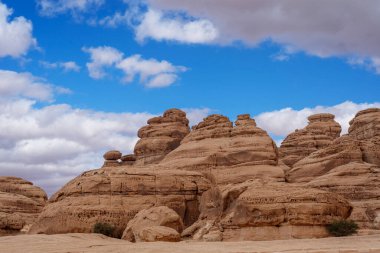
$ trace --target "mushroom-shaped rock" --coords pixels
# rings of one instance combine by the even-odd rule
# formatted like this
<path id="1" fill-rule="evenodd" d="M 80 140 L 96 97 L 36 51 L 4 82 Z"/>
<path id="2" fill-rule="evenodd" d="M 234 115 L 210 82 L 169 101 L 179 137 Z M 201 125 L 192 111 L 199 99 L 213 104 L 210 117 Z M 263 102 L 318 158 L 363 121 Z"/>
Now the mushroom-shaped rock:
<path id="1" fill-rule="evenodd" d="M 148 226 L 150 227 L 145 227 L 140 230 L 139 231 L 136 236 L 136 242 L 154 242 L 158 241 L 171 242 L 179 242 L 181 238 L 180 234 L 174 229 L 169 227 L 161 226 Z"/>
<path id="2" fill-rule="evenodd" d="M 260 178 L 265 177 L 280 181 L 284 181 L 284 174 L 282 169 L 278 166 L 278 154 L 276 145 L 265 131 L 257 127 L 254 120 L 247 114 L 243 115 L 239 115 L 235 125 L 225 116 L 215 114 L 207 117 L 192 129 L 191 133 L 183 139 L 180 146 L 168 154 L 159 164 L 164 168 L 171 168 L 196 171 L 209 174 L 213 176 L 218 184 L 239 183 L 251 178 Z"/>
<path id="3" fill-rule="evenodd" d="M 121 158 L 122 157 L 122 153 L 116 150 L 112 150 L 107 152 L 103 155 L 103 156 L 105 160 L 117 160 Z"/>
<path id="4" fill-rule="evenodd" d="M 326 147 L 331 144 L 333 140 L 339 137 L 341 130 L 341 126 L 334 120 L 335 116 L 331 114 L 325 113 L 318 114 L 312 115 L 308 117 L 309 122 L 307 126 L 301 130 L 297 130 L 286 137 L 282 143 L 279 149 L 280 158 L 286 165 L 291 167 L 297 162 L 306 157 L 313 152 Z"/>
<path id="5" fill-rule="evenodd" d="M 20 233 L 23 228 L 30 225 L 35 221 L 45 205 L 47 199 L 47 195 L 42 189 L 23 179 L 15 177 L 0 177 L 0 235 L 15 234 Z"/>
<path id="6" fill-rule="evenodd" d="M 138 213 L 136 215 L 133 219 L 129 221 L 127 226 L 122 236 L 122 240 L 123 239 L 134 242 L 135 241 L 139 241 L 138 237 L 141 230 L 148 227 L 155 226 L 160 226 L 167 227 L 173 229 L 178 233 L 182 232 L 183 228 L 183 223 L 181 217 L 173 210 L 165 206 L 160 206 L 158 207 L 153 207 L 148 209 L 142 210 Z"/>
<path id="7" fill-rule="evenodd" d="M 125 155 L 120 158 L 122 162 L 122 165 L 133 165 L 135 163 L 136 159 L 135 155 L 133 154 L 128 154 L 130 155 Z"/>
<path id="8" fill-rule="evenodd" d="M 134 151 L 136 158 L 136 164 L 140 165 L 157 163 L 162 160 L 165 156 L 167 154 L 179 146 L 182 139 L 190 132 L 188 119 L 186 117 L 186 113 L 178 109 L 171 109 L 164 112 L 163 116 L 153 118 L 148 120 L 148 125 L 141 128 L 138 132 L 138 137 L 140 138 L 135 147 Z"/>
<path id="9" fill-rule="evenodd" d="M 116 150 L 112 150 L 107 152 L 103 155 L 103 157 L 105 160 L 103 167 L 110 167 L 119 166 L 120 164 L 118 160 L 121 159 L 122 155 L 122 153 Z"/>

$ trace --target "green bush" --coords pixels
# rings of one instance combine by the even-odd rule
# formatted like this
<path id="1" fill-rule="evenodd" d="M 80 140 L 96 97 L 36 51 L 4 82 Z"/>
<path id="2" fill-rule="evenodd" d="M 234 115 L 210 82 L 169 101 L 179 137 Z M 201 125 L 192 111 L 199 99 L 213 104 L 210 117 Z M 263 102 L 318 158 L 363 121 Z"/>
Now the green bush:
<path id="1" fill-rule="evenodd" d="M 346 236 L 354 234 L 357 232 L 358 226 L 354 221 L 350 220 L 337 220 L 328 225 L 327 224 L 327 229 L 330 234 L 337 237 Z"/>
<path id="2" fill-rule="evenodd" d="M 115 228 L 111 225 L 106 223 L 96 223 L 93 228 L 93 232 L 96 233 L 102 234 L 110 237 L 114 237 Z"/>

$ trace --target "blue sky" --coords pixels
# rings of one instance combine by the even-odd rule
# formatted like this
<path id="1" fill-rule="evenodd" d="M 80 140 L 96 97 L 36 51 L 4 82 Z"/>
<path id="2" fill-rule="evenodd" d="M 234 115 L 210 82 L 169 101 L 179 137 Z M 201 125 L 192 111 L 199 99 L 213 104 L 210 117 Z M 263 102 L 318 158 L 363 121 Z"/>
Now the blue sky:
<path id="1" fill-rule="evenodd" d="M 318 5 L 308 0 L 298 4 L 293 1 L 260 0 L 249 2 L 220 0 L 195 1 L 153 0 L 141 1 L 105 0 L 59 1 L 45 0 L 0 0 L 1 11 L 0 34 L 0 88 L 0 121 L 3 134 L 0 143 L 0 174 L 14 173 L 44 186 L 50 192 L 79 172 L 101 164 L 101 153 L 113 147 L 127 153 L 133 150 L 137 130 L 150 117 L 173 107 L 186 109 L 193 125 L 209 113 L 225 114 L 233 121 L 238 114 L 249 113 L 256 118 L 258 124 L 270 133 L 278 143 L 286 134 L 305 125 L 308 114 L 322 111 L 335 113 L 339 122 L 347 129 L 349 119 L 360 109 L 380 105 L 380 18 L 378 1 L 322 0 Z M 25 157 L 21 162 L 17 157 L 20 153 Z M 15 40 L 24 42 L 16 45 Z"/>

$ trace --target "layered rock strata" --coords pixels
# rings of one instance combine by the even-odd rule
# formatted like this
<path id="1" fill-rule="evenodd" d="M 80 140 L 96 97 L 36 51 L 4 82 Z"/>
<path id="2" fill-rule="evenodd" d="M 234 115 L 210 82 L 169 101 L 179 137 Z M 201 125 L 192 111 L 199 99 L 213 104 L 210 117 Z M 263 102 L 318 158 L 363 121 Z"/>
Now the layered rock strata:
<path id="1" fill-rule="evenodd" d="M 178 109 L 171 109 L 164 112 L 163 116 L 155 117 L 148 120 L 148 125 L 142 128 L 138 132 L 138 136 L 140 139 L 137 143 L 134 150 L 137 165 L 152 164 L 157 163 L 163 159 L 167 154 L 178 147 L 182 139 L 190 132 L 188 119 L 186 117 L 186 113 Z"/>
<path id="2" fill-rule="evenodd" d="M 332 143 L 332 141 L 339 137 L 341 132 L 341 126 L 334 120 L 335 116 L 327 113 L 318 114 L 312 115 L 308 117 L 309 122 L 307 126 L 301 130 L 297 130 L 286 137 L 282 143 L 279 149 L 280 158 L 286 165 L 291 167 L 297 162 L 306 157 L 317 150 L 322 149 L 326 147 Z"/>
<path id="3" fill-rule="evenodd" d="M 332 192 L 337 193 L 349 200 L 354 207 L 350 219 L 355 221 L 363 228 L 380 229 L 380 168 L 379 166 L 367 163 L 352 162 L 335 168 L 324 175 L 314 179 L 305 185 L 307 187 L 311 187 Z"/>
<path id="4" fill-rule="evenodd" d="M 211 175 L 215 179 L 218 184 L 238 183 L 253 178 L 270 178 L 276 181 L 284 181 L 284 174 L 282 169 L 278 165 L 278 155 L 277 148 L 275 144 L 265 131 L 257 127 L 255 121 L 247 114 L 243 115 L 239 115 L 235 125 L 225 116 L 213 114 L 209 116 L 197 125 L 193 127 L 192 131 L 182 141 L 180 146 L 168 154 L 159 164 L 162 168 L 172 168 L 184 170 L 197 171 Z"/>
<path id="5" fill-rule="evenodd" d="M 47 199 L 47 195 L 41 188 L 34 186 L 31 182 L 15 177 L 0 177 L 0 235 L 15 234 L 20 233 L 23 228 L 25 229 L 35 221 L 42 210 Z"/>
<path id="6" fill-rule="evenodd" d="M 185 236 L 190 236 L 194 239 L 210 241 L 221 240 L 225 241 L 248 240 L 266 240 L 299 238 L 322 237 L 328 236 L 324 226 L 336 219 L 343 219 L 349 216 L 352 208 L 347 200 L 337 194 L 315 189 L 308 189 L 304 187 L 287 185 L 283 183 L 267 183 L 255 180 L 249 180 L 243 183 L 211 189 L 202 195 L 200 219 L 181 234 Z"/>
<path id="7" fill-rule="evenodd" d="M 198 197 L 209 188 L 209 182 L 199 173 L 183 171 L 159 171 L 154 168 L 136 168 L 129 166 L 118 166 L 120 167 L 105 168 L 86 172 L 71 181 L 51 197 L 48 204 L 39 217 L 36 224 L 32 226 L 30 233 L 44 233 L 48 234 L 81 232 L 86 233 L 92 232 L 93 226 L 97 223 L 108 223 L 116 228 L 116 234 L 121 236 L 129 221 L 141 210 L 156 206 L 166 206 L 176 211 L 186 225 L 191 224 L 197 220 L 199 214 L 198 207 Z"/>
<path id="8" fill-rule="evenodd" d="M 328 146 L 314 152 L 308 156 L 294 164 L 292 169 L 287 172 L 287 178 L 289 182 L 308 182 L 314 178 L 325 174 L 334 168 L 352 162 L 365 162 L 380 165 L 380 109 L 376 109 L 374 108 L 361 111 L 357 113 L 354 119 L 350 121 L 349 133 L 335 140 Z"/>

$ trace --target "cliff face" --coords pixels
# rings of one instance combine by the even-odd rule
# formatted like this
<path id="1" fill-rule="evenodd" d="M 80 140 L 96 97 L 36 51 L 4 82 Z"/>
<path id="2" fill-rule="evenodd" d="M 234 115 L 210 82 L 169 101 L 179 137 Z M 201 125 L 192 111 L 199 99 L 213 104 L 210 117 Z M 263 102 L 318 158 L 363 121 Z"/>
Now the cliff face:
<path id="1" fill-rule="evenodd" d="M 91 232 L 95 223 L 99 222 L 112 224 L 116 229 L 118 235 L 130 240 L 144 241 L 159 240 L 179 240 L 180 232 L 182 237 L 208 241 L 261 240 L 320 237 L 327 236 L 325 226 L 336 219 L 352 218 L 363 228 L 379 228 L 380 219 L 378 197 L 380 193 L 379 174 L 379 132 L 380 109 L 371 109 L 359 112 L 352 121 L 348 134 L 340 137 L 341 128 L 332 114 L 319 114 L 310 116 L 308 126 L 289 135 L 278 150 L 270 136 L 256 125 L 255 120 L 246 114 L 240 115 L 233 124 L 226 116 L 213 114 L 207 117 L 190 131 L 185 113 L 175 108 L 165 112 L 163 116 L 153 118 L 138 133 L 140 140 L 136 145 L 134 154 L 124 156 L 118 151 L 111 151 L 104 154 L 105 164 L 101 169 L 86 172 L 71 181 L 53 195 L 31 229 L 31 233 Z M 42 198 L 36 196 L 35 201 Z"/>
<path id="2" fill-rule="evenodd" d="M 15 177 L 0 177 L 0 235 L 17 234 L 25 227 L 25 229 L 35 221 L 42 210 L 47 200 L 47 195 L 41 188 L 34 186 L 31 182 Z"/>

